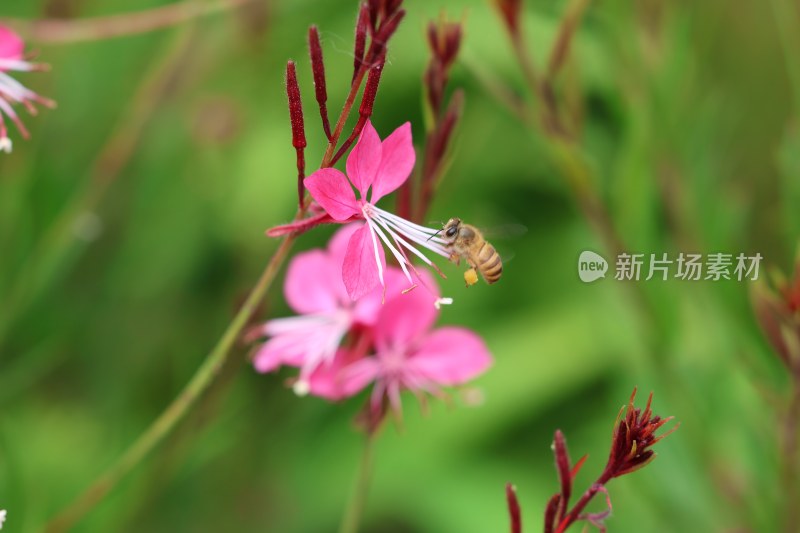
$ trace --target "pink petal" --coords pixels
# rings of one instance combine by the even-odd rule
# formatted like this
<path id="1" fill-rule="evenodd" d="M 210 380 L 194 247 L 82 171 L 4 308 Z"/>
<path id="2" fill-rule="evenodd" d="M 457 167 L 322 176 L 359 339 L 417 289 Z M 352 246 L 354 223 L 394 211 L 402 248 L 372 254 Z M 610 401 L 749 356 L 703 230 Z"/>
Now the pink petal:
<path id="1" fill-rule="evenodd" d="M 353 361 L 349 353 L 340 349 L 331 365 L 322 364 L 314 371 L 309 379 L 310 393 L 314 395 L 332 400 L 340 400 L 355 395 L 369 385 L 378 376 L 379 364 L 374 358 L 368 357 Z"/>
<path id="2" fill-rule="evenodd" d="M 342 277 L 347 292 L 352 300 L 357 300 L 381 284 L 378 272 L 378 265 L 376 261 L 374 243 L 368 226 L 364 225 L 353 233 L 348 244 L 342 269 Z M 378 243 L 378 258 L 381 262 L 381 266 L 386 265 L 382 246 Z"/>
<path id="3" fill-rule="evenodd" d="M 373 290 L 357 300 L 354 305 L 352 312 L 354 321 L 358 323 L 370 326 L 374 325 L 378 318 L 384 304 L 384 298 L 389 299 L 396 297 L 401 297 L 401 291 L 408 287 L 408 283 L 404 275 L 400 269 L 395 267 L 387 267 L 384 271 L 384 275 L 385 289 L 379 285 Z"/>
<path id="4" fill-rule="evenodd" d="M 269 340 L 262 344 L 253 356 L 253 365 L 257 372 L 264 373 L 272 372 L 282 365 L 299 366 L 302 362 L 303 358 L 301 353 L 297 348 L 296 338 L 288 337 L 284 337 L 280 336 Z"/>
<path id="5" fill-rule="evenodd" d="M 304 314 L 334 311 L 340 307 L 341 283 L 340 263 L 322 250 L 313 250 L 296 255 L 289 264 L 284 287 L 284 295 L 289 306 L 297 313 Z"/>
<path id="6" fill-rule="evenodd" d="M 445 327 L 436 330 L 426 337 L 419 348 L 407 361 L 408 367 L 432 381 L 441 385 L 450 386 L 462 384 L 478 376 L 488 369 L 492 363 L 492 358 L 487 348 L 481 338 L 473 332 L 466 329 L 454 327 Z"/>
<path id="7" fill-rule="evenodd" d="M 336 231 L 328 242 L 327 249 L 330 256 L 341 264 L 344 259 L 349 242 L 352 236 L 357 230 L 365 225 L 363 222 L 355 222 L 344 225 Z"/>
<path id="8" fill-rule="evenodd" d="M 376 178 L 372 184 L 371 203 L 375 204 L 384 196 L 392 192 L 402 185 L 409 178 L 415 163 L 415 153 L 412 141 L 411 124 L 407 122 L 398 128 L 383 141 L 381 162 L 377 172 Z"/>
<path id="9" fill-rule="evenodd" d="M 376 346 L 379 352 L 394 350 L 405 350 L 419 337 L 431 328 L 437 318 L 438 312 L 433 304 L 433 299 L 430 293 L 421 287 L 417 288 L 405 294 L 401 294 L 387 302 L 381 310 L 380 315 L 375 327 Z"/>
<path id="10" fill-rule="evenodd" d="M 362 199 L 366 199 L 366 194 L 368 189 L 375 179 L 381 160 L 381 155 L 382 151 L 380 138 L 371 123 L 372 122 L 368 120 L 362 131 L 358 142 L 349 155 L 346 164 L 347 174 L 355 187 L 360 191 Z"/>
<path id="11" fill-rule="evenodd" d="M 18 35 L 10 29 L 0 25 L 0 59 L 13 60 L 19 60 L 23 58 L 24 47 L 24 43 Z"/>
<path id="12" fill-rule="evenodd" d="M 304 184 L 312 196 L 329 215 L 339 222 L 360 214 L 360 210 L 353 191 L 345 175 L 337 169 L 331 168 L 324 168 L 316 171 L 304 180 Z"/>

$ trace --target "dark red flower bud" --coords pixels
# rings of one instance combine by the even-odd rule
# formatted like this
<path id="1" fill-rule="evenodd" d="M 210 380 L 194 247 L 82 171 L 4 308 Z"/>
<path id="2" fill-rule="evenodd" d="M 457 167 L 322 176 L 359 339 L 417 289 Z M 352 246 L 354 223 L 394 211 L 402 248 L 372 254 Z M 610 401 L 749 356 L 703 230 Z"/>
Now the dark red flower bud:
<path id="1" fill-rule="evenodd" d="M 375 35 L 375 31 L 387 20 L 396 13 L 402 3 L 402 0 L 368 0 L 370 9 L 370 25 L 372 30 L 372 34 Z"/>
<path id="2" fill-rule="evenodd" d="M 608 480 L 630 473 L 643 467 L 655 458 L 655 453 L 649 448 L 677 429 L 677 425 L 656 438 L 655 432 L 674 417 L 663 418 L 654 415 L 651 409 L 652 393 L 650 395 L 644 411 L 634 407 L 634 401 L 637 390 L 635 387 L 627 407 L 621 411 L 613 432 L 611 451 L 606 470 Z"/>
<path id="3" fill-rule="evenodd" d="M 392 14 L 396 12 L 402 4 L 403 0 L 385 0 L 385 11 L 387 14 L 387 16 Z"/>
<path id="4" fill-rule="evenodd" d="M 303 183 L 305 166 L 304 153 L 304 149 L 307 145 L 304 129 L 304 123 L 301 98 L 299 86 L 297 81 L 295 63 L 292 61 L 288 61 L 286 69 L 286 86 L 292 133 L 292 144 L 296 151 L 296 155 L 298 174 L 298 199 L 299 205 L 302 210 L 304 203 L 304 187 Z"/>
<path id="5" fill-rule="evenodd" d="M 352 132 L 333 157 L 331 161 L 331 165 L 335 164 L 346 152 L 360 134 L 372 113 L 381 75 L 385 64 L 385 56 L 381 56 L 377 64 L 370 69 L 365 86 L 359 110 L 359 118 Z"/>
<path id="6" fill-rule="evenodd" d="M 514 36 L 518 36 L 520 28 L 520 20 L 522 5 L 522 0 L 494 0 L 494 4 L 497 8 L 510 33 Z"/>
<path id="7" fill-rule="evenodd" d="M 428 26 L 427 36 L 429 45 L 434 59 L 440 63 L 443 69 L 447 70 L 451 67 L 457 56 L 460 46 L 462 38 L 463 30 L 460 23 L 452 23 L 442 20 L 438 22 L 430 22 Z"/>
<path id="8" fill-rule="evenodd" d="M 555 525 L 556 517 L 560 504 L 561 499 L 559 494 L 556 494 L 551 497 L 546 506 L 544 516 L 544 533 L 553 533 Z"/>
<path id="9" fill-rule="evenodd" d="M 405 10 L 398 10 L 380 25 L 373 38 L 369 50 L 366 55 L 365 61 L 368 66 L 374 65 L 385 52 L 386 46 L 389 40 L 396 31 L 405 14 Z"/>
<path id="10" fill-rule="evenodd" d="M 364 62 L 364 58 L 367 34 L 370 22 L 370 6 L 366 3 L 362 3 L 357 20 L 355 31 L 354 65 L 353 80 L 354 81 Z"/>
<path id="11" fill-rule="evenodd" d="M 367 79 L 359 110 L 359 114 L 363 117 L 368 117 L 372 115 L 373 107 L 385 62 L 385 54 L 378 59 L 377 64 L 370 69 Z"/>
<path id="12" fill-rule="evenodd" d="M 574 0 L 570 5 L 567 12 L 563 18 L 558 31 L 548 63 L 547 78 L 552 79 L 558 72 L 566 61 L 573 39 L 575 31 L 589 3 L 589 0 Z"/>
<path id="13" fill-rule="evenodd" d="M 325 70 L 321 45 L 318 30 L 316 26 L 310 26 L 308 36 L 309 51 L 311 62 L 315 88 L 315 95 L 319 108 L 325 134 L 328 140 L 332 139 L 327 108 L 326 104 L 327 96 Z"/>
<path id="14" fill-rule="evenodd" d="M 759 282 L 754 285 L 751 291 L 751 299 L 756 318 L 767 340 L 775 352 L 789 371 L 800 378 L 800 318 L 795 307 L 795 301 L 797 297 L 796 281 L 794 286 L 787 283 L 778 287 L 778 292 L 773 291 L 765 282 Z"/>
<path id="15" fill-rule="evenodd" d="M 379 24 L 379 20 L 383 10 L 383 0 L 368 0 L 369 8 L 369 21 L 371 33 L 373 36 Z"/>
<path id="16" fill-rule="evenodd" d="M 511 533 L 522 533 L 521 512 L 516 493 L 516 487 L 510 483 L 507 483 L 506 488 L 506 497 L 510 520 L 510 527 Z"/>
<path id="17" fill-rule="evenodd" d="M 296 73 L 296 67 L 294 61 L 288 61 L 286 71 L 286 86 L 291 125 L 292 137 L 292 143 L 295 148 L 305 148 L 307 145 L 304 129 L 304 123 L 301 98 Z"/>
<path id="18" fill-rule="evenodd" d="M 553 445 L 555 460 L 561 486 L 561 496 L 558 515 L 559 520 L 564 516 L 571 496 L 572 482 L 571 464 L 568 453 L 564 436 L 560 430 L 556 430 Z"/>
<path id="19" fill-rule="evenodd" d="M 435 117 L 440 113 L 443 96 L 449 77 L 449 71 L 457 56 L 460 46 L 462 34 L 461 24 L 451 23 L 441 20 L 429 23 L 427 34 L 428 41 L 431 52 L 431 57 L 424 75 L 426 94 L 430 108 Z"/>

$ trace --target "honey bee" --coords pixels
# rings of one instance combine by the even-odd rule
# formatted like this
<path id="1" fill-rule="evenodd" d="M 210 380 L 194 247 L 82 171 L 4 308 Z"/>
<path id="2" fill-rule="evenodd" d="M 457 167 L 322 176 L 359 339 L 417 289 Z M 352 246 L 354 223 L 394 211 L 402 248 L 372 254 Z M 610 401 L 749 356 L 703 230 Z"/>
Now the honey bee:
<path id="1" fill-rule="evenodd" d="M 500 256 L 492 245 L 487 241 L 479 230 L 473 226 L 462 222 L 459 218 L 451 218 L 443 227 L 441 231 L 446 242 L 445 249 L 450 252 L 450 260 L 459 265 L 461 259 L 465 259 L 471 268 L 465 272 L 464 276 L 467 287 L 477 283 L 478 278 L 476 271 L 480 272 L 487 284 L 492 284 L 498 281 L 502 274 L 502 262 Z"/>

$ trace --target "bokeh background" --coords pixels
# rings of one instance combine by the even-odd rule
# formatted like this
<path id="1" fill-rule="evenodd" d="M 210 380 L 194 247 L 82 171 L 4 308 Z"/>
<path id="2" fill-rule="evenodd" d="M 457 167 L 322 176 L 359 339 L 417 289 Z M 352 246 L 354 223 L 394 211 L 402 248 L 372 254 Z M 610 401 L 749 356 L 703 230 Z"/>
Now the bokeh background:
<path id="1" fill-rule="evenodd" d="M 7 531 L 36 531 L 101 473 L 177 394 L 218 338 L 277 245 L 263 230 L 291 219 L 296 206 L 295 167 L 283 82 L 285 60 L 296 58 L 306 107 L 309 164 L 320 160 L 323 147 L 305 48 L 305 31 L 311 22 L 320 25 L 327 65 L 329 106 L 337 111 L 349 83 L 356 1 L 259 0 L 244 9 L 145 34 L 76 43 L 28 43 L 53 71 L 20 76 L 28 86 L 58 101 L 59 108 L 26 120 L 33 138 L 0 159 L 0 506 L 8 510 Z M 499 285 L 464 288 L 459 268 L 445 265 L 444 292 L 457 300 L 441 314 L 440 323 L 466 325 L 483 335 L 497 362 L 475 385 L 484 401 L 472 406 L 456 392 L 451 407 L 437 401 L 426 415 L 406 396 L 402 428 L 389 424 L 380 436 L 364 532 L 506 532 L 505 482 L 517 485 L 526 531 L 540 531 L 544 504 L 558 488 L 550 447 L 554 430 L 564 430 L 573 457 L 590 454 L 576 487 L 587 487 L 604 466 L 615 416 L 636 385 L 641 403 L 652 389 L 656 413 L 679 419 L 681 428 L 656 447 L 660 457 L 644 470 L 611 482 L 610 531 L 778 531 L 786 503 L 781 486 L 780 427 L 790 388 L 783 368 L 755 325 L 746 282 L 641 281 L 633 287 L 609 278 L 590 285 L 579 282 L 575 264 L 586 248 L 606 254 L 536 132 L 499 104 L 476 78 L 476 71 L 524 95 L 524 83 L 499 17 L 488 1 L 406 0 L 407 17 L 393 41 L 373 119 L 382 136 L 407 119 L 422 139 L 421 76 L 428 58 L 424 25 L 444 12 L 465 24 L 465 41 L 450 86 L 465 89 L 466 105 L 450 168 L 428 216 L 435 221 L 457 216 L 480 226 L 523 224 L 528 233 L 495 243 L 514 254 Z M 583 117 L 582 144 L 607 211 L 629 252 L 761 252 L 766 267 L 790 270 L 800 229 L 798 110 L 800 87 L 789 81 L 800 60 L 798 9 L 789 0 L 726 2 L 604 0 L 591 5 L 576 35 L 565 75 L 579 91 Z M 364 440 L 351 423 L 364 398 L 337 404 L 295 396 L 283 383 L 292 372 L 258 376 L 247 363 L 248 347 L 240 346 L 204 399 L 167 440 L 78 525 L 76 531 L 229 531 L 334 532 L 350 491 Z M 108 15 L 164 5 L 156 0 L 3 0 L 0 15 L 27 19 Z M 567 3 L 527 1 L 523 18 L 531 52 L 539 59 L 547 56 Z M 277 284 L 264 303 L 261 316 L 286 316 L 289 312 Z M 333 227 L 302 235 L 294 251 L 323 246 Z"/>

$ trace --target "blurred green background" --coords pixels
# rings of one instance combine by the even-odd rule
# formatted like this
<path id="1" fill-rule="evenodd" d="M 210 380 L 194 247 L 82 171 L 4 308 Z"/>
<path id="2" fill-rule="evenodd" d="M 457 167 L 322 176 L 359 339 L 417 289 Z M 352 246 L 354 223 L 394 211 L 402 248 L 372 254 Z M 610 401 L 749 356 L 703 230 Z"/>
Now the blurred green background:
<path id="1" fill-rule="evenodd" d="M 305 31 L 310 23 L 319 24 L 326 58 L 330 109 L 337 111 L 349 82 L 356 1 L 263 0 L 237 12 L 203 18 L 193 24 L 109 40 L 64 44 L 28 44 L 53 71 L 19 76 L 27 86 L 58 101 L 59 108 L 26 120 L 33 140 L 15 138 L 15 152 L 0 159 L 0 508 L 8 509 L 7 531 L 36 531 L 101 473 L 177 394 L 218 338 L 277 245 L 263 230 L 292 219 L 296 198 L 294 161 L 283 83 L 285 60 L 297 59 L 306 112 L 309 166 L 320 160 L 323 147 L 305 48 Z M 479 406 L 435 404 L 426 416 L 405 396 L 403 428 L 388 425 L 380 436 L 364 532 L 506 532 L 505 482 L 517 484 L 526 532 L 540 531 L 544 503 L 558 488 L 550 447 L 554 429 L 564 430 L 573 458 L 590 453 L 575 490 L 586 488 L 605 465 L 615 415 L 637 385 L 641 404 L 652 389 L 656 413 L 675 416 L 682 427 L 656 448 L 660 455 L 650 467 L 609 484 L 614 507 L 610 531 L 777 531 L 785 506 L 780 487 L 779 428 L 790 382 L 754 324 L 746 282 L 638 282 L 654 313 L 647 318 L 624 285 L 611 277 L 587 286 L 576 277 L 577 256 L 585 248 L 604 252 L 537 136 L 492 98 L 472 74 L 475 67 L 522 94 L 523 82 L 499 18 L 488 1 L 406 1 L 407 16 L 392 44 L 373 120 L 382 136 L 409 119 L 419 143 L 423 136 L 421 75 L 428 58 L 423 27 L 442 11 L 465 23 L 465 42 L 450 85 L 465 88 L 466 104 L 450 170 L 428 215 L 435 221 L 457 216 L 480 226 L 524 224 L 528 234 L 501 244 L 515 254 L 498 286 L 464 289 L 459 268 L 446 265 L 443 292 L 457 301 L 441 314 L 440 323 L 471 326 L 485 338 L 497 362 L 476 384 L 485 398 Z M 767 265 L 789 270 L 800 230 L 798 106 L 800 91 L 786 71 L 800 60 L 791 38 L 800 27 L 789 0 L 726 2 L 604 0 L 591 6 L 577 34 L 567 72 L 579 84 L 585 122 L 582 141 L 608 210 L 628 250 L 646 253 L 761 252 Z M 293 372 L 258 376 L 247 363 L 248 348 L 241 345 L 211 390 L 175 432 L 78 525 L 76 531 L 224 531 L 334 532 L 351 489 L 363 442 L 351 423 L 364 398 L 336 405 L 314 398 L 297 398 L 283 383 Z M 25 18 L 105 16 L 164 4 L 154 0 L 3 0 L 0 15 Z M 546 57 L 566 4 L 561 1 L 531 1 L 523 8 L 530 49 L 537 58 Z M 263 317 L 289 314 L 277 283 L 264 304 Z M 333 227 L 302 235 L 294 251 L 323 246 Z M 774 10 L 790 32 L 782 44 Z"/>

